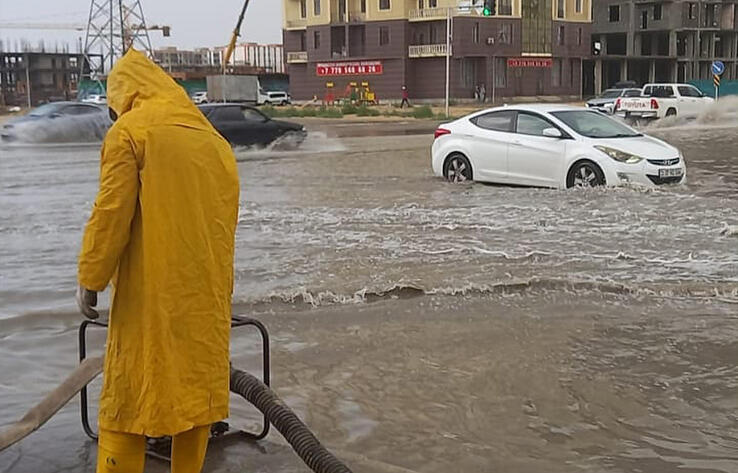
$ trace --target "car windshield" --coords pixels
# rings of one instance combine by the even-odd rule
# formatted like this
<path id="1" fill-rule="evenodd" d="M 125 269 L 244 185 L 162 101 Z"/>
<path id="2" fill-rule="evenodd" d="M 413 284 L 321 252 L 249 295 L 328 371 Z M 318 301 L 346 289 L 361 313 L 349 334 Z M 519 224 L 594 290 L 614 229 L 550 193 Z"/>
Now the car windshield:
<path id="1" fill-rule="evenodd" d="M 600 113 L 586 110 L 573 110 L 569 111 L 552 112 L 553 116 L 560 120 L 580 135 L 591 138 L 621 138 L 643 136 L 628 127 Z"/>
<path id="2" fill-rule="evenodd" d="M 38 107 L 29 113 L 29 116 L 40 117 L 47 116 L 59 111 L 61 107 L 59 104 L 54 103 L 50 103 Z"/>
<path id="3" fill-rule="evenodd" d="M 621 93 L 621 90 L 607 90 L 602 94 L 601 98 L 615 98 L 620 97 Z"/>

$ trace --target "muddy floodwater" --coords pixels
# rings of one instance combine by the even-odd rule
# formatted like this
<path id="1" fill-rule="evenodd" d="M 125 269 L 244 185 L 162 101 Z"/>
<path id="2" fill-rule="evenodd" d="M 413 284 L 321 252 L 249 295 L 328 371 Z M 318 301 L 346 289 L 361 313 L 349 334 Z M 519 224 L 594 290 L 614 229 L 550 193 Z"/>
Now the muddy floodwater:
<path id="1" fill-rule="evenodd" d="M 659 127 L 652 132 L 683 150 L 688 166 L 688 184 L 646 191 L 637 189 L 555 190 L 448 184 L 431 175 L 429 157 L 434 123 L 417 121 L 385 123 L 307 122 L 311 134 L 299 151 L 237 150 L 243 192 L 237 238 L 235 313 L 256 317 L 267 325 L 272 335 L 273 387 L 326 444 L 357 472 L 513 472 L 518 473 L 623 472 L 738 472 L 738 129 L 722 120 Z M 97 187 L 98 146 L 18 147 L 0 148 L 0 429 L 18 418 L 76 366 L 78 316 L 73 303 L 77 251 Z M 96 448 L 81 430 L 76 399 L 40 431 L 0 455 L 0 473 L 94 472 Z M 256 446 L 236 439 L 212 442 L 205 472 L 299 472 L 308 471 L 275 432 Z M 233 364 L 259 374 L 259 339 L 248 328 L 233 332 Z M 234 397 L 231 426 L 258 430 L 259 415 Z M 99 329 L 89 335 L 93 353 L 102 351 L 105 334 Z M 151 459 L 146 471 L 166 472 L 166 463 Z M 93 414 L 99 385 L 92 386 Z"/>

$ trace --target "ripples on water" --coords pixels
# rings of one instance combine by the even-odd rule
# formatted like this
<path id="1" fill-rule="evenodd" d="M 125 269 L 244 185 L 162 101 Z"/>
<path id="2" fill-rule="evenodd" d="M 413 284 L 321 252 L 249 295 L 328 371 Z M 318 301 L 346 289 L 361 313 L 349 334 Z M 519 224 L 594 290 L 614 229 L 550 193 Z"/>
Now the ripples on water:
<path id="1" fill-rule="evenodd" d="M 653 190 L 619 189 L 565 191 L 478 185 L 454 186 L 430 176 L 428 135 L 395 136 L 384 139 L 350 131 L 359 125 L 319 128 L 299 150 L 237 150 L 243 192 L 237 239 L 236 312 L 259 315 L 274 331 L 277 389 L 331 446 L 418 471 L 650 471 L 738 472 L 736 398 L 738 270 L 737 244 L 738 136 L 734 128 L 679 123 L 652 132 L 681 148 L 688 163 L 689 184 Z M 97 187 L 97 149 L 88 147 L 15 147 L 0 149 L 0 368 L 0 425 L 8 423 L 74 364 L 74 311 L 72 299 L 80 237 Z M 38 463 L 20 448 L 0 457 L 0 472 L 18 459 L 13 471 L 40 472 L 48 465 L 91 471 L 95 451 L 81 439 L 73 406 L 24 448 L 51 444 L 55 463 Z M 241 448 L 215 449 L 210 471 L 238 471 Z M 234 338 L 234 355 L 245 367 L 259 366 L 253 337 Z M 275 471 L 289 471 L 290 454 L 267 444 L 264 461 Z M 235 413 L 253 417 L 236 404 Z M 364 471 L 386 471 L 375 465 Z"/>

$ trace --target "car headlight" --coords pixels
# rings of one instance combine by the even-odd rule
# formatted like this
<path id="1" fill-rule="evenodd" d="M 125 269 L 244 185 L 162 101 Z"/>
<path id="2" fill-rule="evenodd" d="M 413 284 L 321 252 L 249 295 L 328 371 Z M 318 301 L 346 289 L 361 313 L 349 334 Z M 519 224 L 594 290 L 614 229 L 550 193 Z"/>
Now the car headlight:
<path id="1" fill-rule="evenodd" d="M 613 159 L 619 162 L 630 164 L 635 164 L 640 162 L 644 159 L 636 155 L 612 148 L 604 146 L 598 145 L 595 148 L 608 156 Z"/>

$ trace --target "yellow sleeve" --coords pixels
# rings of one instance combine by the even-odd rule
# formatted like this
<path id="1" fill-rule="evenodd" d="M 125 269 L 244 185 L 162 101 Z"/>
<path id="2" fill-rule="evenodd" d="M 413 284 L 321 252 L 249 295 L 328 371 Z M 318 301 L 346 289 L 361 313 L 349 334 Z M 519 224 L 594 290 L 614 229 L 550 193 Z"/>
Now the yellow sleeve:
<path id="1" fill-rule="evenodd" d="M 131 222 L 135 212 L 139 187 L 139 171 L 132 141 L 125 132 L 114 126 L 109 131 L 104 142 L 101 155 L 100 186 L 93 210 L 85 230 L 79 259 L 78 278 L 80 284 L 89 290 L 102 291 L 106 288 L 118 265 L 121 254 L 129 239 Z"/>

